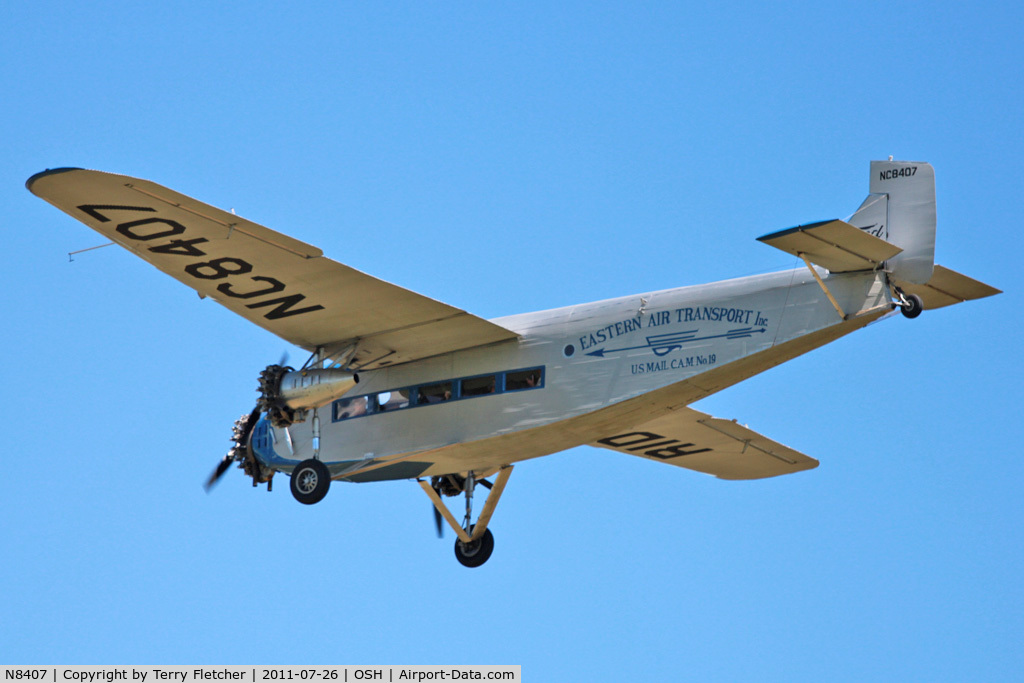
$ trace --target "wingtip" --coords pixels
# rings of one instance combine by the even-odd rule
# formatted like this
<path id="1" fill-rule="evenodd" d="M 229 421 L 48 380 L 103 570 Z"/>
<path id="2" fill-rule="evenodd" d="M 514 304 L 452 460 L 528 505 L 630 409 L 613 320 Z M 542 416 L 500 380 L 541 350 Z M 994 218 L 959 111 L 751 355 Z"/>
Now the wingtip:
<path id="1" fill-rule="evenodd" d="M 30 176 L 25 183 L 26 188 L 32 193 L 32 185 L 38 180 L 44 177 L 61 173 L 72 171 L 82 170 L 81 168 L 75 167 L 62 167 L 60 168 L 48 169 Z"/>

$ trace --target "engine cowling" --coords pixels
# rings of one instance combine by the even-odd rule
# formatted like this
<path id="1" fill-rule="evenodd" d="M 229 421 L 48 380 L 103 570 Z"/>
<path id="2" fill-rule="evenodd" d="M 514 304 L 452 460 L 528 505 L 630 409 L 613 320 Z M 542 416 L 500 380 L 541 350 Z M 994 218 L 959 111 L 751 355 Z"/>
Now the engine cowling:
<path id="1" fill-rule="evenodd" d="M 259 393 L 258 405 L 262 411 L 268 413 L 271 421 L 276 427 L 285 427 L 296 422 L 304 422 L 307 411 L 324 405 L 348 392 L 358 383 L 358 375 L 340 369 L 330 368 L 315 368 L 296 371 L 289 366 L 271 365 L 261 372 L 258 389 Z"/>

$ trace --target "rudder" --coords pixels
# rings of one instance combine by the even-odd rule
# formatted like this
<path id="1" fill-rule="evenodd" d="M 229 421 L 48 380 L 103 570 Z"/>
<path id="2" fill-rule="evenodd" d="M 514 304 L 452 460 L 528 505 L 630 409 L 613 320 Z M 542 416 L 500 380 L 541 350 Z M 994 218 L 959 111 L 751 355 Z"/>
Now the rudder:
<path id="1" fill-rule="evenodd" d="M 902 252 L 888 260 L 886 269 L 897 279 L 910 283 L 925 284 L 930 280 L 933 271 L 936 224 L 934 168 L 926 162 L 872 161 L 870 165 L 870 194 L 848 222 L 864 231 L 902 248 Z"/>

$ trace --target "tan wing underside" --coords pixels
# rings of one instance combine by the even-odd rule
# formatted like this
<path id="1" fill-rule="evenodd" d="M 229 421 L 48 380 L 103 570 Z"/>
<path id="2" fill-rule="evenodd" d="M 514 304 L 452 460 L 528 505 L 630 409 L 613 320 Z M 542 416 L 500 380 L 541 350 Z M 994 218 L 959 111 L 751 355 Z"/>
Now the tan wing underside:
<path id="1" fill-rule="evenodd" d="M 901 252 L 900 248 L 840 220 L 832 220 L 788 229 L 760 237 L 759 241 L 794 255 L 807 257 L 811 262 L 837 273 L 878 268 L 883 262 Z"/>
<path id="2" fill-rule="evenodd" d="M 925 309 L 935 309 L 966 301 L 992 296 L 1002 292 L 1000 290 L 939 265 L 935 265 L 932 276 L 926 284 L 921 285 L 904 282 L 896 280 L 896 284 L 907 293 L 916 294 L 922 298 Z"/>
<path id="3" fill-rule="evenodd" d="M 610 449 L 713 475 L 721 479 L 736 480 L 756 479 L 777 476 L 815 468 L 818 461 L 776 442 L 733 421 L 716 418 L 690 408 L 680 408 L 667 415 L 639 425 L 631 430 L 601 439 L 591 445 Z"/>
<path id="4" fill-rule="evenodd" d="M 185 284 L 259 326 L 306 350 L 359 343 L 354 365 L 369 368 L 401 363 L 480 345 L 515 339 L 517 334 L 464 311 L 384 281 L 324 257 L 317 248 L 145 180 L 84 169 L 59 169 L 36 174 L 25 183 L 30 191 Z"/>

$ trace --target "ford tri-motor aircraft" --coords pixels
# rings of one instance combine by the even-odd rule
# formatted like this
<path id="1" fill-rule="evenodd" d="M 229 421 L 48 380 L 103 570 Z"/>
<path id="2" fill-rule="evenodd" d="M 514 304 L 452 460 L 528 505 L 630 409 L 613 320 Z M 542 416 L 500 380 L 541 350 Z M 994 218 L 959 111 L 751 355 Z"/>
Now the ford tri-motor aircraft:
<path id="1" fill-rule="evenodd" d="M 318 503 L 334 481 L 358 482 L 415 479 L 433 503 L 438 533 L 444 519 L 456 534 L 455 555 L 464 566 L 479 567 L 490 557 L 495 542 L 488 525 L 515 463 L 588 444 L 733 480 L 771 477 L 815 468 L 819 462 L 732 421 L 712 417 L 688 407 L 691 403 L 870 324 L 897 309 L 910 319 L 926 310 L 997 294 L 999 290 L 933 263 L 936 222 L 934 172 L 929 163 L 871 161 L 869 195 L 849 219 L 810 223 L 758 238 L 804 261 L 796 270 L 647 293 L 552 310 L 487 320 L 329 260 L 318 248 L 145 180 L 77 168 L 51 169 L 30 177 L 25 185 L 33 193 L 207 297 L 313 355 L 299 370 L 272 364 L 260 373 L 257 406 L 234 425 L 234 445 L 207 482 L 210 486 L 234 463 L 269 489 L 277 471 L 289 475 L 292 495 L 303 504 Z M 441 496 L 464 496 L 466 513 L 460 524 Z M 478 484 L 489 490 L 474 522 L 473 495 Z"/>

